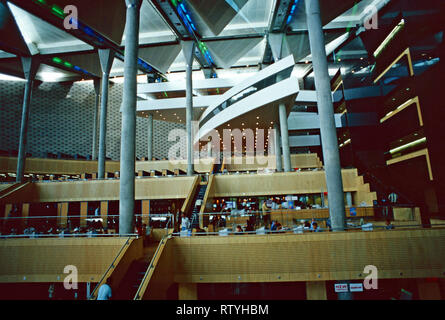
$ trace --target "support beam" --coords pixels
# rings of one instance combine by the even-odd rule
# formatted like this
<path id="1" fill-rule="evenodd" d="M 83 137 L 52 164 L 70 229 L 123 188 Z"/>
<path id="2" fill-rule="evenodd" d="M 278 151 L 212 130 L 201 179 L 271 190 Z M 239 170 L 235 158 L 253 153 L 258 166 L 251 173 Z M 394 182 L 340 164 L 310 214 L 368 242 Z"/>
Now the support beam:
<path id="1" fill-rule="evenodd" d="M 148 116 L 148 128 L 147 145 L 148 151 L 147 155 L 148 161 L 152 161 L 153 155 L 153 115 L 150 113 Z"/>
<path id="2" fill-rule="evenodd" d="M 100 100 L 100 79 L 94 79 L 95 99 L 94 119 L 93 128 L 93 133 L 92 154 L 92 158 L 91 158 L 94 162 L 97 158 L 97 139 L 98 119 L 98 111 Z"/>
<path id="3" fill-rule="evenodd" d="M 25 78 L 26 80 L 22 112 L 21 127 L 20 131 L 19 144 L 17 165 L 16 182 L 23 182 L 24 178 L 27 144 L 28 126 L 33 82 L 39 66 L 40 62 L 34 57 L 22 57 L 21 59 Z"/>
<path id="4" fill-rule="evenodd" d="M 101 201 L 100 204 L 100 215 L 102 219 L 102 225 L 105 229 L 108 225 L 108 201 Z"/>
<path id="5" fill-rule="evenodd" d="M 276 160 L 276 170 L 277 172 L 281 172 L 282 170 L 282 163 L 281 148 L 280 129 L 278 125 L 279 124 L 274 123 L 274 141 Z"/>
<path id="6" fill-rule="evenodd" d="M 100 127 L 99 144 L 98 167 L 98 179 L 104 179 L 105 171 L 106 145 L 107 112 L 108 104 L 108 98 L 109 78 L 110 72 L 113 62 L 114 57 L 114 53 L 109 49 L 99 49 L 98 51 L 102 70 L 101 97 Z"/>
<path id="7" fill-rule="evenodd" d="M 284 171 L 286 172 L 290 172 L 291 170 L 291 163 L 290 154 L 289 139 L 288 124 L 286 107 L 284 103 L 280 103 L 279 106 L 279 116 L 281 132 L 281 138 L 283 155 Z"/>
<path id="8" fill-rule="evenodd" d="M 192 70 L 194 55 L 194 42 L 190 41 L 183 41 L 181 43 L 184 55 L 186 62 L 186 120 L 187 142 L 187 175 L 189 176 L 193 175 L 194 171 L 193 158 L 193 142 L 192 131 L 193 109 L 193 98 L 192 75 Z"/>
<path id="9" fill-rule="evenodd" d="M 343 231 L 345 226 L 345 207 L 339 153 L 332 98 L 331 89 L 324 38 L 322 27 L 320 11 L 319 0 L 305 1 L 308 30 L 311 50 L 313 61 L 313 65 L 315 77 L 315 85 L 317 94 L 318 108 L 320 119 L 320 126 L 322 146 L 326 177 L 329 205 L 329 210 L 333 231 Z"/>
<path id="10" fill-rule="evenodd" d="M 135 154 L 136 132 L 136 115 L 137 87 L 139 28 L 141 0 L 126 0 L 127 9 L 126 12 L 125 46 L 124 83 L 122 109 L 121 151 L 120 164 L 120 194 L 119 211 L 120 215 L 119 234 L 129 234 L 134 232 L 134 227 L 133 223 L 134 219 L 135 185 Z"/>

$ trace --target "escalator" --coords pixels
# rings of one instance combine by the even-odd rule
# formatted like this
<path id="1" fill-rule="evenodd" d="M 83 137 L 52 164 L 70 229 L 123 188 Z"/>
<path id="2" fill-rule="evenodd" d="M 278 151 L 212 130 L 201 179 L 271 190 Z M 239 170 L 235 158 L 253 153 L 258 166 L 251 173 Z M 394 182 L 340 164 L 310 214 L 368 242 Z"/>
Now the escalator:
<path id="1" fill-rule="evenodd" d="M 143 258 L 132 262 L 127 272 L 123 278 L 120 285 L 116 291 L 116 293 L 113 298 L 113 300 L 132 300 L 139 287 L 147 269 L 150 263 L 147 259 Z"/>
<path id="2" fill-rule="evenodd" d="M 198 193 L 197 191 L 193 200 L 193 208 L 191 216 L 191 228 L 199 228 L 199 213 L 202 203 L 203 205 L 202 201 L 204 198 L 208 184 L 200 184 L 199 186 Z M 201 204 L 197 204 L 197 202 L 199 203 Z"/>

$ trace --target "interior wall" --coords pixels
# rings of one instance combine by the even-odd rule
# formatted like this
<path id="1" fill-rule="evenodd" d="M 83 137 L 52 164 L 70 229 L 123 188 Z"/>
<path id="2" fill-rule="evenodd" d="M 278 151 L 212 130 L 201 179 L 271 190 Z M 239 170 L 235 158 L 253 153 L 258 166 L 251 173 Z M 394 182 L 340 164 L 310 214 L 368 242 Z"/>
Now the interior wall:
<path id="1" fill-rule="evenodd" d="M 28 140 L 28 152 L 34 157 L 40 157 L 44 153 L 63 153 L 71 155 L 79 154 L 84 156 L 91 155 L 92 149 L 95 96 L 93 81 L 84 81 L 66 84 L 62 83 L 48 83 L 36 84 L 33 91 L 30 109 Z M 0 125 L 2 129 L 0 133 L 0 150 L 18 150 L 24 88 L 26 82 L 18 81 L 0 81 Z M 110 83 L 107 119 L 107 157 L 118 161 L 120 157 L 120 142 L 121 120 L 120 108 L 122 100 L 123 84 Z M 167 157 L 169 148 L 177 141 L 168 142 L 168 135 L 171 130 L 178 128 L 186 129 L 184 125 L 154 120 L 154 138 L 153 153 L 155 157 L 160 158 Z M 136 135 L 136 156 L 141 158 L 147 156 L 147 143 L 148 119 L 138 117 Z"/>

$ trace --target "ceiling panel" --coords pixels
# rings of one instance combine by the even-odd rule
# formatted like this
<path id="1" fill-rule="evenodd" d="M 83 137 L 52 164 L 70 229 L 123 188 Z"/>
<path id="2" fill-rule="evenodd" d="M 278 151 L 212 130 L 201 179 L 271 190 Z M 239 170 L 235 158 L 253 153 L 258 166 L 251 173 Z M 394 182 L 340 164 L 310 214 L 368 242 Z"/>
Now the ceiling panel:
<path id="1" fill-rule="evenodd" d="M 263 41 L 263 38 L 246 38 L 244 39 L 223 40 L 217 41 L 210 41 L 206 42 L 207 47 L 211 53 L 212 56 L 217 66 L 225 69 L 229 68 L 235 64 L 238 60 Z"/>
<path id="2" fill-rule="evenodd" d="M 210 1 L 204 0 L 189 0 L 188 2 L 193 20 L 194 20 L 198 30 L 203 37 L 209 37 L 219 35 L 231 20 L 235 17 L 248 1 L 249 0 L 214 0 Z"/>
<path id="3" fill-rule="evenodd" d="M 146 61 L 151 65 L 163 73 L 166 73 L 181 51 L 181 47 L 180 43 L 175 45 L 165 45 L 152 47 L 142 48 L 139 49 L 139 56 Z"/>
<path id="4" fill-rule="evenodd" d="M 158 43 L 178 40 L 175 35 L 167 24 L 161 16 L 151 4 L 150 1 L 143 1 L 141 7 L 140 22 L 139 45 Z M 126 44 L 125 43 L 125 33 L 122 38 L 122 45 Z"/>
<path id="5" fill-rule="evenodd" d="M 9 6 L 18 26 L 29 49 L 32 54 L 50 54 L 66 52 L 72 52 L 88 50 L 92 50 L 94 48 L 64 31 L 57 28 L 14 5 L 8 2 Z"/>

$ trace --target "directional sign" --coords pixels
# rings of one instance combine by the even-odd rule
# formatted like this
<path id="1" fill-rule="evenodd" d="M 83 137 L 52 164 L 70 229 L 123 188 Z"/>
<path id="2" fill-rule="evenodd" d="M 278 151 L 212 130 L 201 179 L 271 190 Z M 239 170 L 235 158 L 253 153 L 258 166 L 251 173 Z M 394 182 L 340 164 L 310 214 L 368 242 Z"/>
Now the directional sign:
<path id="1" fill-rule="evenodd" d="M 348 292 L 348 284 L 344 283 L 345 284 L 335 284 L 335 292 L 338 293 L 344 292 Z"/>

